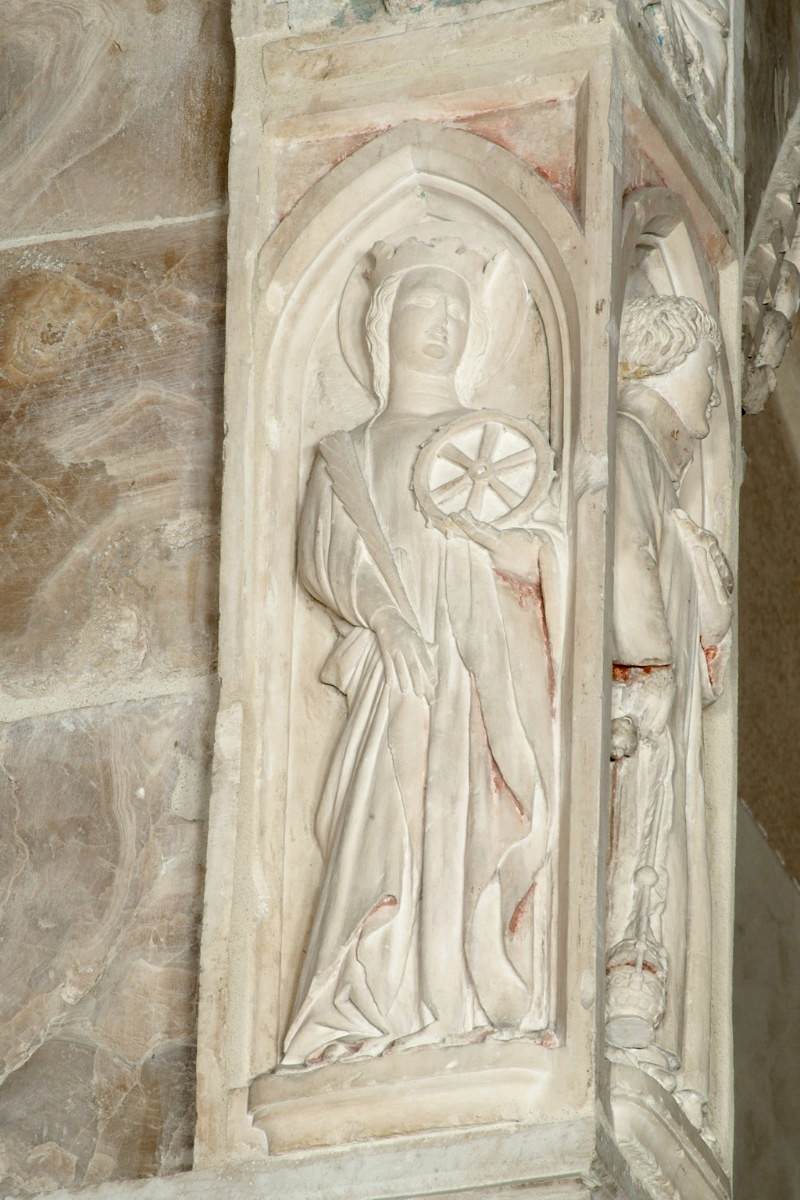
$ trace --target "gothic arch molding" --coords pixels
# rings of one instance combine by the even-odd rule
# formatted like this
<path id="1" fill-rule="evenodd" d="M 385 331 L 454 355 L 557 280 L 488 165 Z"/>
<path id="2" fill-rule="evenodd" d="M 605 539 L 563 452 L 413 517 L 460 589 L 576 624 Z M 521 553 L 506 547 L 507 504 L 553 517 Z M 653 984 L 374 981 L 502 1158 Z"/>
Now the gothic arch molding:
<path id="1" fill-rule="evenodd" d="M 574 247 L 581 234 L 576 222 L 556 193 L 533 171 L 506 150 L 472 133 L 411 121 L 377 137 L 336 166 L 304 196 L 260 250 L 254 275 L 253 334 L 257 361 L 283 361 L 283 340 L 302 306 L 305 315 L 321 309 L 326 300 L 314 304 L 309 295 L 332 272 L 338 285 L 364 250 L 385 231 L 425 219 L 472 222 L 490 234 L 504 238 L 522 260 L 530 259 L 527 282 L 542 312 L 555 371 L 554 387 L 566 408 L 577 386 L 578 318 L 573 282 L 559 247 Z M 257 388 L 275 386 L 268 372 L 257 383 Z"/>
<path id="2" fill-rule="evenodd" d="M 292 651 L 296 606 L 294 557 L 298 494 L 311 460 L 303 438 L 305 381 L 309 357 L 309 335 L 328 325 L 355 262 L 377 241 L 403 229 L 443 230 L 510 251 L 541 317 L 550 363 L 551 438 L 566 480 L 574 441 L 580 334 L 577 298 L 586 267 L 582 233 L 563 203 L 541 178 L 507 151 L 471 133 L 413 122 L 379 136 L 334 168 L 304 196 L 243 268 L 252 271 L 247 386 L 234 394 L 228 389 L 226 469 L 242 479 L 236 510 L 226 498 L 221 645 L 223 688 L 221 712 L 227 712 L 226 697 L 244 694 L 237 796 L 235 850 L 229 856 L 228 962 L 223 973 L 237 984 L 229 993 L 222 1059 L 226 1088 L 246 1090 L 251 1080 L 273 1069 L 285 1024 L 286 988 L 274 951 L 283 905 L 283 862 L 273 830 L 284 820 L 289 733 L 265 735 L 271 717 L 284 712 L 292 684 Z M 369 396 L 350 380 L 347 404 L 369 405 Z M 565 517 L 575 504 L 571 488 L 561 487 L 560 501 Z M 266 469 L 254 469 L 254 447 L 260 447 Z M 275 964 L 269 973 L 256 966 L 269 960 Z"/>

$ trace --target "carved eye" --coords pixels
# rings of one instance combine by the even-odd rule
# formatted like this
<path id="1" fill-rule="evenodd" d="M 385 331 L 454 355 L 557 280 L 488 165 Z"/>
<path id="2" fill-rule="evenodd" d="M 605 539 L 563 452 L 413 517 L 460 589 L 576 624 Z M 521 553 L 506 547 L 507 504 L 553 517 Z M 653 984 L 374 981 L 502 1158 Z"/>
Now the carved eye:
<path id="1" fill-rule="evenodd" d="M 417 291 L 409 293 L 402 307 L 410 306 L 430 309 L 436 305 L 440 298 L 438 293 Z"/>
<path id="2" fill-rule="evenodd" d="M 467 312 L 465 307 L 461 304 L 457 302 L 452 302 L 448 304 L 448 314 L 454 319 L 461 322 L 466 322 L 467 318 Z"/>

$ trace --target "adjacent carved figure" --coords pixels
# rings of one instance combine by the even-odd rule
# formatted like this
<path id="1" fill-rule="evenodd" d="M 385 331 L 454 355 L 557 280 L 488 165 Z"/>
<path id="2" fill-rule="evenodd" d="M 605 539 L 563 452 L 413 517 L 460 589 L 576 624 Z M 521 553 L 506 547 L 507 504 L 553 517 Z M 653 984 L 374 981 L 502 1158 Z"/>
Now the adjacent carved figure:
<path id="1" fill-rule="evenodd" d="M 733 578 L 715 534 L 697 525 L 680 506 L 681 483 L 699 442 L 707 436 L 718 397 L 715 381 L 721 339 L 715 322 L 701 306 L 687 297 L 656 296 L 630 302 L 623 313 L 620 340 L 614 575 L 613 787 L 607 957 L 607 1037 L 614 1053 L 634 1059 L 677 1095 L 699 1125 L 706 1086 L 709 1038 L 710 902 L 703 787 L 702 708 L 717 697 L 730 636 Z"/>
<path id="2" fill-rule="evenodd" d="M 684 88 L 693 97 L 707 121 L 719 131 L 724 131 L 725 91 L 728 59 L 727 46 L 730 24 L 727 0 L 641 0 L 641 4 L 653 27 L 676 86 Z"/>
<path id="3" fill-rule="evenodd" d="M 485 259 L 452 238 L 408 239 L 396 247 L 379 243 L 341 302 L 340 335 L 346 359 L 363 382 L 369 369 L 378 413 L 361 427 L 322 439 L 300 517 L 299 570 L 303 586 L 328 611 L 340 636 L 320 677 L 346 695 L 347 713 L 317 812 L 317 835 L 324 857 L 324 873 L 281 1068 L 380 1054 L 389 1048 L 532 1034 L 548 1026 L 549 839 L 555 786 L 554 718 L 558 601 L 556 531 L 549 506 L 552 461 L 547 438 L 534 424 L 466 405 L 486 355 L 508 352 L 508 324 L 489 311 L 492 288 L 508 300 L 503 261 Z M 516 298 L 529 302 L 518 275 Z"/>

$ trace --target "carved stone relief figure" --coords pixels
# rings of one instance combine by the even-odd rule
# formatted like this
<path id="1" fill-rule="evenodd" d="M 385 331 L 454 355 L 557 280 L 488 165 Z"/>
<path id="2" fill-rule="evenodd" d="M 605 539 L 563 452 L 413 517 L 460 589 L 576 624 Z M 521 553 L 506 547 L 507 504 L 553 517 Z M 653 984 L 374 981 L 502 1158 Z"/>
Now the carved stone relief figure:
<path id="1" fill-rule="evenodd" d="M 549 1024 L 550 864 L 557 763 L 555 728 L 558 623 L 562 607 L 559 577 L 560 534 L 550 493 L 554 478 L 548 437 L 531 421 L 467 404 L 487 361 L 507 356 L 516 320 L 507 320 L 511 293 L 523 308 L 530 298 L 502 252 L 489 261 L 455 238 L 378 243 L 350 279 L 340 306 L 340 341 L 348 366 L 373 395 L 377 411 L 363 426 L 323 438 L 313 465 L 300 520 L 298 566 L 302 586 L 328 611 L 339 636 L 320 678 L 346 696 L 346 715 L 317 810 L 316 831 L 324 862 L 323 876 L 280 1069 L 308 1067 L 339 1059 L 377 1056 L 389 1049 L 537 1034 Z"/>
<path id="2" fill-rule="evenodd" d="M 725 94 L 728 58 L 727 43 L 730 27 L 730 19 L 726 0 L 640 0 L 641 6 L 655 33 L 674 83 L 693 97 L 702 115 L 719 133 L 725 129 Z"/>
<path id="3" fill-rule="evenodd" d="M 715 322 L 703 308 L 688 297 L 652 296 L 629 301 L 623 313 L 620 340 L 614 577 L 612 733 L 612 815 L 607 942 L 607 1036 L 610 1056 L 643 1067 L 675 1094 L 699 1127 L 707 1088 L 710 903 L 702 760 L 703 707 L 718 697 L 730 639 L 733 577 L 714 533 L 697 525 L 681 507 L 680 486 L 700 441 L 707 436 L 718 397 L 715 380 L 721 339 Z"/>

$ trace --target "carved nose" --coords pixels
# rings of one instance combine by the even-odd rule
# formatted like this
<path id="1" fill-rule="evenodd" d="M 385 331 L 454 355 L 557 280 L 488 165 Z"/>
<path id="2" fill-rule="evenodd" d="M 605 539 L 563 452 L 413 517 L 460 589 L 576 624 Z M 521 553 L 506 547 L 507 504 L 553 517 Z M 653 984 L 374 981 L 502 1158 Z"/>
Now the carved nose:
<path id="1" fill-rule="evenodd" d="M 434 318 L 432 328 L 434 332 L 442 336 L 446 335 L 448 320 L 447 308 L 444 301 L 441 301 L 436 307 L 434 311 Z"/>

